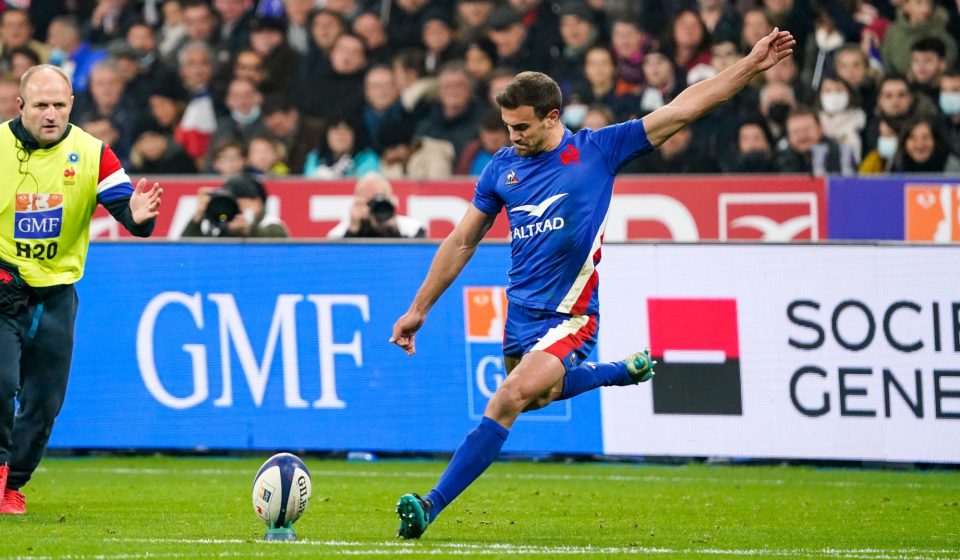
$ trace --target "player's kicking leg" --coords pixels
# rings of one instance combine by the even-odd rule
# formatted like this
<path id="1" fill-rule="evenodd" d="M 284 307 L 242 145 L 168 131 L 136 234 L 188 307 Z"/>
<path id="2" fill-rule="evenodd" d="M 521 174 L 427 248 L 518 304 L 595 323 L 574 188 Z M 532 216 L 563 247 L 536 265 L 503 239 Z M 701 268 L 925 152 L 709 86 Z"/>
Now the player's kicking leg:
<path id="1" fill-rule="evenodd" d="M 436 487 L 424 497 L 414 494 L 405 494 L 397 503 L 397 513 L 400 519 L 399 538 L 419 538 L 441 511 L 486 470 L 499 453 L 513 423 L 522 411 L 537 409 L 555 400 L 562 400 L 601 386 L 630 385 L 649 380 L 653 373 L 653 364 L 647 352 L 639 352 L 631 355 L 624 361 L 600 364 L 581 364 L 596 344 L 598 318 L 594 315 L 571 315 L 529 310 L 510 304 L 504 338 L 505 365 L 508 375 L 489 402 L 480 425 L 472 431 L 458 448 Z"/>
<path id="2" fill-rule="evenodd" d="M 435 488 L 422 498 L 416 494 L 406 494 L 398 501 L 396 510 L 400 520 L 398 537 L 410 539 L 420 537 L 439 513 L 481 475 L 497 456 L 509 434 L 509 429 L 522 411 L 532 402 L 544 394 L 557 384 L 564 374 L 564 366 L 556 356 L 542 351 L 535 351 L 524 355 L 519 364 L 507 377 L 490 399 L 480 424 L 470 433 L 457 449 Z"/>

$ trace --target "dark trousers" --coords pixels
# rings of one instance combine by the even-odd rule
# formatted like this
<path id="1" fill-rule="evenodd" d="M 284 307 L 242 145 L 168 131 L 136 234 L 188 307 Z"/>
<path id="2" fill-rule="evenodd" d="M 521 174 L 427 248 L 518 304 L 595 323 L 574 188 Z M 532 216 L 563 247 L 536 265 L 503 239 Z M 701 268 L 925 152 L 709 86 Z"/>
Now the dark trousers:
<path id="1" fill-rule="evenodd" d="M 55 419 L 61 410 L 66 390 L 73 348 L 75 319 L 78 303 L 77 292 L 72 284 L 43 291 L 43 299 L 31 299 L 26 311 L 15 316 L 0 313 L 0 464 L 9 462 L 8 488 L 18 489 L 25 485 L 39 464 L 51 434 Z M 19 404 L 19 410 L 15 410 L 15 397 Z"/>

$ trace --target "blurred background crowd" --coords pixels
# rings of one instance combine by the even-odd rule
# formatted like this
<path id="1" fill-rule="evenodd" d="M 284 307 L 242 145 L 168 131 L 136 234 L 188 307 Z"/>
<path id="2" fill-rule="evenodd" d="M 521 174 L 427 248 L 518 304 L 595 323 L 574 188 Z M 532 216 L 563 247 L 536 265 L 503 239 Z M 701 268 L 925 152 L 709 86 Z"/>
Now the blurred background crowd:
<path id="1" fill-rule="evenodd" d="M 721 107 L 669 140 L 657 152 L 630 163 L 624 173 L 795 173 L 836 174 L 960 172 L 960 82 L 956 49 L 960 31 L 959 0 L 76 0 L 9 0 L 0 3 L 0 111 L 4 120 L 16 117 L 19 77 L 34 63 L 57 64 L 73 77 L 76 100 L 70 120 L 111 145 L 131 173 L 303 175 L 320 178 L 358 177 L 373 170 L 389 178 L 434 178 L 476 174 L 509 139 L 493 99 L 519 70 L 548 72 L 564 92 L 563 123 L 571 129 L 594 128 L 642 116 L 671 101 L 684 88 L 731 66 L 774 27 L 790 30 L 799 42 L 795 53 Z"/>

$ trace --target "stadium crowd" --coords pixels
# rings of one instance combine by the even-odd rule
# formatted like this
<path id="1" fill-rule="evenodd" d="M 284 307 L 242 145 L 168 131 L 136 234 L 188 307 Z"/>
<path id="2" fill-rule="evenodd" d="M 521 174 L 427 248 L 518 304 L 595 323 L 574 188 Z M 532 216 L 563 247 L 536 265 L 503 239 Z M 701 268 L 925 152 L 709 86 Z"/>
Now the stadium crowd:
<path id="1" fill-rule="evenodd" d="M 707 78 L 733 63 L 775 27 L 790 30 L 798 41 L 797 52 L 714 112 L 669 139 L 657 152 L 629 163 L 623 173 L 795 173 L 836 174 L 960 172 L 960 80 L 957 41 L 960 36 L 960 0 L 211 0 L 6 0 L 0 20 L 0 111 L 4 120 L 16 117 L 19 77 L 31 66 L 44 61 L 59 66 L 72 76 L 76 98 L 70 120 L 112 146 L 130 173 L 303 175 L 320 178 L 357 177 L 374 170 L 389 178 L 432 178 L 477 174 L 509 137 L 492 100 L 519 70 L 546 71 L 560 84 L 564 95 L 563 121 L 570 129 L 594 128 L 647 114 L 668 102 L 688 85 Z"/>

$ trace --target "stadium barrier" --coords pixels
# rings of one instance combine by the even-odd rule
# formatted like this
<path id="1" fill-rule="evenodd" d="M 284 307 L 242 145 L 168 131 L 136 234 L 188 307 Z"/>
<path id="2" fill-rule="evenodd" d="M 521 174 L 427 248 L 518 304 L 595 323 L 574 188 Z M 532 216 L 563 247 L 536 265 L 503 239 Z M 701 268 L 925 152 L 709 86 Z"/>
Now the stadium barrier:
<path id="1" fill-rule="evenodd" d="M 79 285 L 81 303 L 73 370 L 67 400 L 50 446 L 69 448 L 282 449 L 451 452 L 475 424 L 504 373 L 499 347 L 505 312 L 504 286 L 510 247 L 486 243 L 433 311 L 417 340 L 417 356 L 408 357 L 387 342 L 393 322 L 407 307 L 435 252 L 435 244 L 121 243 L 92 244 L 87 275 Z M 960 266 L 960 246 L 772 244 L 610 244 L 601 265 L 601 332 L 596 359 L 615 360 L 649 343 L 660 364 L 653 383 L 592 392 L 521 417 L 505 447 L 507 452 L 860 460 L 960 463 L 960 299 L 955 288 Z"/>
<path id="2" fill-rule="evenodd" d="M 753 176 L 705 176 L 618 177 L 606 233 L 606 241 L 647 240 L 670 240 L 686 242 L 702 240 L 741 240 L 778 242 L 802 240 L 903 240 L 927 242 L 960 242 L 960 177 L 831 177 L 827 179 L 793 175 Z M 322 238 L 349 213 L 354 181 L 323 181 L 299 178 L 267 180 L 269 211 L 286 222 L 294 238 Z M 443 181 L 393 181 L 400 213 L 410 215 L 427 225 L 430 239 L 443 239 L 463 215 L 473 195 L 474 180 L 461 177 Z M 175 240 L 196 211 L 196 190 L 202 186 L 219 186 L 224 179 L 215 177 L 174 177 L 161 179 L 165 192 L 164 212 L 159 218 L 156 235 Z M 116 239 L 130 236 L 100 207 L 91 226 L 92 238 Z M 488 236 L 494 239 L 507 239 L 509 234 L 505 216 L 500 216 Z"/>
<path id="3" fill-rule="evenodd" d="M 754 177 L 704 176 L 696 177 L 618 178 L 606 230 L 606 240 L 667 239 L 688 241 L 727 239 L 780 241 L 824 239 L 827 231 L 824 179 L 801 176 L 760 176 Z M 284 220 L 295 238 L 325 238 L 330 230 L 350 214 L 354 181 L 322 181 L 302 179 L 268 179 L 268 211 Z M 449 233 L 464 214 L 473 196 L 474 180 L 460 177 L 445 181 L 392 181 L 400 213 L 412 216 L 427 225 L 429 238 L 441 239 Z M 164 211 L 159 218 L 155 234 L 175 240 L 196 211 L 196 190 L 202 186 L 220 186 L 222 178 L 169 178 L 161 180 L 164 190 Z M 92 238 L 121 238 L 130 236 L 100 207 L 91 226 Z M 502 212 L 487 237 L 506 240 L 509 234 L 506 216 Z"/>

